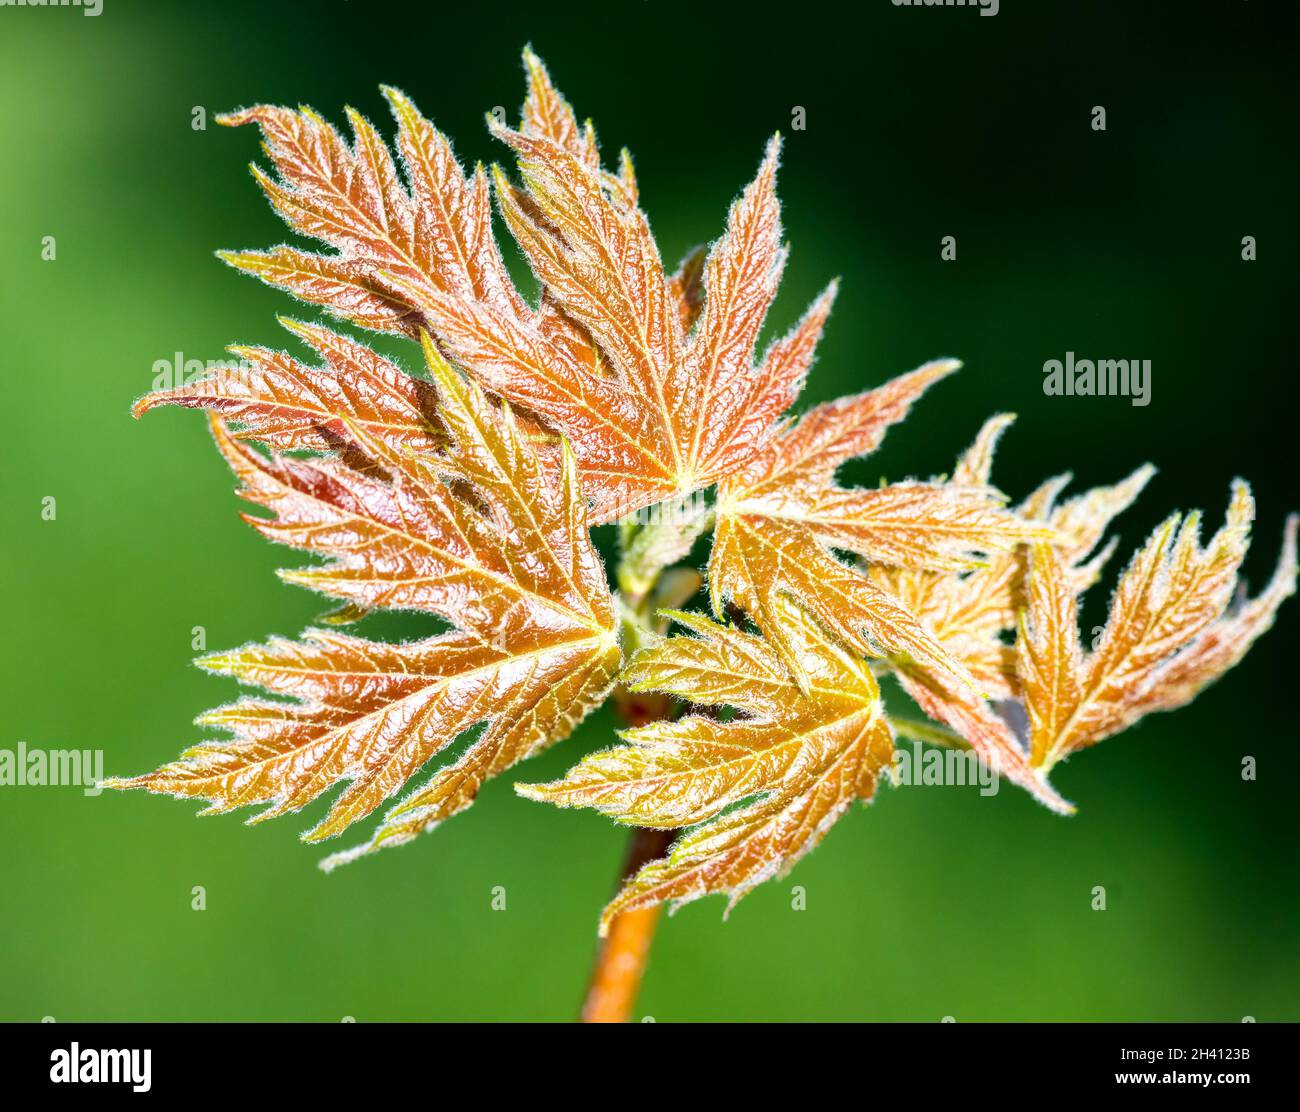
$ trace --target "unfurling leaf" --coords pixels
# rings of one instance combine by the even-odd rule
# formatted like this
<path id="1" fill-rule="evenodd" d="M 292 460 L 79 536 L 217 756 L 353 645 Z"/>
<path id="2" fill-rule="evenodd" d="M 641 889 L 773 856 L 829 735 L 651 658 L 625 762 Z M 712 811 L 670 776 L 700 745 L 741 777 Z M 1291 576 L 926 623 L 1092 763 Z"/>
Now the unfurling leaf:
<path id="1" fill-rule="evenodd" d="M 788 868 L 822 838 L 854 799 L 871 799 L 878 777 L 892 762 L 893 742 L 874 676 L 858 657 L 828 636 L 807 613 L 782 598 L 777 603 L 787 644 L 798 651 L 809 686 L 806 694 L 797 686 L 780 656 L 763 639 L 694 614 L 673 615 L 698 637 L 674 637 L 633 657 L 623 679 L 633 690 L 666 692 L 702 705 L 734 707 L 743 716 L 727 722 L 699 713 L 622 732 L 623 745 L 588 757 L 558 783 L 516 787 L 521 794 L 566 806 L 590 806 L 620 821 L 643 826 L 693 827 L 676 841 L 666 859 L 645 866 L 604 911 L 602 933 L 615 914 L 665 901 L 685 902 L 713 892 L 728 892 L 732 905 L 756 884 Z"/>
<path id="2" fill-rule="evenodd" d="M 975 566 L 974 554 L 1014 550 L 1019 543 L 1052 535 L 1049 529 L 1009 514 L 988 487 L 908 482 L 870 490 L 844 490 L 833 483 L 836 469 L 847 459 L 873 451 L 890 425 L 902 419 L 928 385 L 956 369 L 957 362 L 941 360 L 865 394 L 819 406 L 773 438 L 743 469 L 719 485 L 715 541 L 709 565 L 710 587 L 716 614 L 729 598 L 752 615 L 798 676 L 803 676 L 798 654 L 785 642 L 774 601 L 784 593 L 793 596 L 833 632 L 860 653 L 917 660 L 974 687 L 969 670 L 951 655 L 917 616 L 864 573 L 841 562 L 830 549 L 852 552 L 871 564 L 952 571 Z"/>
<path id="3" fill-rule="evenodd" d="M 1078 637 L 1075 592 L 1060 553 L 1045 544 L 1034 544 L 1018 646 L 1018 675 L 1029 717 L 1032 763 L 1046 771 L 1069 755 L 1119 732 L 1149 712 L 1180 706 L 1239 659 L 1251 642 L 1270 625 L 1277 606 L 1295 590 L 1295 519 L 1289 520 L 1283 555 L 1273 581 L 1262 596 L 1224 617 L 1247 548 L 1255 504 L 1245 483 L 1234 482 L 1226 523 L 1203 548 L 1198 541 L 1200 515 L 1172 516 L 1158 527 L 1122 576 L 1111 604 L 1109 617 L 1096 649 L 1086 653 Z"/>
<path id="4" fill-rule="evenodd" d="M 1001 700 L 1016 697 L 1015 650 L 1001 638 L 1014 627 L 1025 565 L 1021 551 L 992 553 L 982 566 L 969 572 L 943 573 L 910 567 L 872 566 L 871 579 L 924 622 L 951 657 L 974 676 L 980 689 Z M 1032 764 L 1023 742 L 990 702 L 941 673 L 907 661 L 893 661 L 892 665 L 902 686 L 927 714 L 954 730 L 1004 777 L 1024 788 L 1046 806 L 1063 814 L 1075 810 L 1047 782 L 1042 772 Z M 1110 521 L 1133 501 L 1151 476 L 1151 468 L 1142 468 L 1116 486 L 1097 488 L 1054 508 L 1053 502 L 1068 476 L 1045 483 L 1017 509 L 1022 519 L 1045 522 L 1050 527 L 1062 560 L 1068 565 L 1072 589 L 1080 593 L 1094 582 L 1110 548 L 1091 556 Z M 957 487 L 985 487 L 989 483 L 996 443 L 1013 418 L 1003 413 L 988 420 L 969 449 L 957 462 L 950 484 Z"/>
<path id="5" fill-rule="evenodd" d="M 208 658 L 203 665 L 294 701 L 245 699 L 199 720 L 231 730 L 234 740 L 203 742 L 161 770 L 113 785 L 206 799 L 210 813 L 269 803 L 256 820 L 297 810 L 344 781 L 349 785 L 306 839 L 330 838 L 377 808 L 459 735 L 480 722 L 487 726 L 464 754 L 391 813 L 367 848 L 403 841 L 469 805 L 483 781 L 564 736 L 608 692 L 621 661 L 613 603 L 589 536 L 571 458 L 565 451 L 557 468 L 546 465 L 519 431 L 509 410 L 495 411 L 478 390 L 464 382 L 427 347 L 450 444 L 446 455 L 412 455 L 408 443 L 361 423 L 354 411 L 338 419 L 349 440 L 387 472 L 383 478 L 351 468 L 341 459 L 268 458 L 239 443 L 219 419 L 212 418 L 217 444 L 243 484 L 242 495 L 274 515 L 247 518 L 269 538 L 332 559 L 325 565 L 281 574 L 353 606 L 413 609 L 451 621 L 457 630 L 410 644 L 390 645 L 315 629 L 297 643 L 280 640 Z"/>

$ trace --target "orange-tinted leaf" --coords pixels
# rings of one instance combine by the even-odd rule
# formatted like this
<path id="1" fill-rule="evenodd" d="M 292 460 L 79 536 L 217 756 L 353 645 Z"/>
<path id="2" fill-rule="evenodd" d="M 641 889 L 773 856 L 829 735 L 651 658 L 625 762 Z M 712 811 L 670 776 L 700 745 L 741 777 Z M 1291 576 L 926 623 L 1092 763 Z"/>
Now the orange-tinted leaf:
<path id="1" fill-rule="evenodd" d="M 912 566 L 871 566 L 870 578 L 928 625 L 947 653 L 972 675 L 978 690 L 998 699 L 1011 700 L 1018 695 L 1015 648 L 1003 641 L 1003 633 L 1013 627 L 1022 595 L 1024 560 L 1019 549 L 992 553 L 981 568 L 967 572 L 935 572 Z M 954 731 L 1006 779 L 1024 788 L 1049 808 L 1066 814 L 1074 811 L 1031 763 L 1027 745 L 994 706 L 951 678 L 914 662 L 893 661 L 900 684 L 925 712 Z M 1062 560 L 1070 597 L 1090 586 L 1109 549 L 1086 561 L 1111 519 L 1131 503 L 1151 475 L 1146 467 L 1115 486 L 1097 488 L 1056 508 L 1053 504 L 1065 478 L 1044 485 L 1018 508 L 1021 519 L 1048 522 Z M 996 443 L 1013 418 L 1004 414 L 990 418 L 955 467 L 951 486 L 983 488 L 989 483 Z"/>
<path id="2" fill-rule="evenodd" d="M 794 683 L 780 656 L 764 640 L 696 615 L 676 614 L 675 619 L 699 636 L 672 638 L 633 657 L 623 679 L 635 691 L 661 691 L 690 699 L 695 704 L 734 707 L 742 716 L 726 723 L 697 712 L 675 722 L 659 722 L 623 732 L 621 746 L 588 757 L 559 782 L 516 788 L 524 795 L 562 805 L 592 807 L 623 822 L 668 828 L 693 826 L 675 842 L 668 856 L 643 868 L 604 911 L 602 934 L 615 914 L 667 901 L 681 903 L 715 892 L 728 892 L 732 905 L 754 885 L 785 870 L 814 846 L 855 799 L 871 799 L 878 776 L 892 761 L 893 742 L 873 676 L 855 655 L 845 652 L 804 613 L 784 599 L 778 604 L 784 634 L 799 652 L 809 683 L 806 695 Z"/>
<path id="3" fill-rule="evenodd" d="M 1248 487 L 1239 481 L 1234 484 L 1226 523 L 1204 547 L 1198 542 L 1199 514 L 1167 519 L 1133 558 L 1112 599 L 1109 618 L 1095 649 L 1086 653 L 1079 643 L 1074 596 L 1062 556 L 1047 545 L 1035 544 L 1018 644 L 1020 682 L 1031 725 L 1031 760 L 1045 771 L 1070 754 L 1119 732 L 1147 713 L 1180 705 L 1238 660 L 1255 637 L 1270 625 L 1274 609 L 1295 589 L 1294 524 L 1289 524 L 1282 562 L 1271 585 L 1259 599 L 1224 617 L 1247 546 L 1254 507 Z"/>
<path id="4" fill-rule="evenodd" d="M 331 558 L 330 564 L 284 573 L 286 578 L 346 601 L 349 615 L 374 607 L 420 610 L 450 620 L 458 630 L 417 642 L 391 645 L 314 629 L 300 643 L 281 640 L 208 658 L 204 665 L 293 701 L 246 699 L 200 720 L 232 731 L 233 740 L 203 742 L 170 765 L 115 785 L 207 799 L 210 812 L 268 803 L 256 821 L 299 809 L 343 782 L 348 786 L 307 839 L 331 838 L 378 807 L 463 732 L 483 722 L 487 726 L 462 757 L 393 811 L 369 844 L 345 856 L 406 840 L 469 805 L 482 781 L 564 736 L 608 692 L 621 661 L 613 603 L 590 539 L 571 455 L 563 451 L 556 467 L 543 462 L 508 412 L 495 412 L 476 387 L 465 383 L 426 345 L 450 450 L 439 456 L 415 456 L 412 442 L 353 410 L 338 419 L 348 440 L 382 466 L 383 477 L 357 471 L 338 458 L 267 458 L 237 441 L 217 417 L 211 422 L 218 445 L 243 483 L 243 496 L 272 511 L 273 517 L 249 519 L 270 538 Z M 353 352 L 322 332 L 322 353 Z"/>
<path id="5" fill-rule="evenodd" d="M 543 286 L 537 308 L 528 305 L 509 281 L 492 234 L 486 173 L 465 174 L 444 137 L 399 90 L 385 89 L 399 127 L 397 139 L 405 181 L 375 128 L 352 110 L 350 143 L 316 113 L 261 105 L 222 117 L 223 124 L 258 124 L 277 175 L 253 171 L 274 207 L 296 231 L 327 243 L 336 255 L 312 255 L 289 247 L 225 255 L 232 264 L 368 327 L 413 334 L 427 327 L 447 355 L 486 386 L 569 438 L 596 523 L 709 486 L 748 460 L 798 393 L 833 296 L 833 288 L 815 303 L 802 322 L 755 363 L 755 343 L 778 285 L 784 260 L 775 182 L 779 143 L 772 140 L 756 177 L 732 206 L 724 233 L 707 254 L 691 254 L 676 275 L 667 275 L 638 198 L 630 159 L 624 154 L 616 171 L 603 169 L 592 127 L 580 124 L 532 52 L 524 53 L 529 88 L 520 130 L 492 127 L 519 155 L 523 189 L 495 174 L 500 211 Z"/>

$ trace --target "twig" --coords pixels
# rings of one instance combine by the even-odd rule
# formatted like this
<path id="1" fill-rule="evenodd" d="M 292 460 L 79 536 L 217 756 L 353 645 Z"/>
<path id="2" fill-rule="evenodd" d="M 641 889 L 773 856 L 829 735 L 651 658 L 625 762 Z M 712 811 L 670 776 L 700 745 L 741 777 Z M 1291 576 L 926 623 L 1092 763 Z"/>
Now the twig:
<path id="1" fill-rule="evenodd" d="M 616 915 L 598 949 L 580 1017 L 583 1022 L 628 1022 L 644 976 L 661 908 L 657 905 Z M 700 587 L 700 575 L 694 571 L 677 567 L 665 573 L 656 569 L 653 584 L 624 594 L 622 610 L 623 647 L 629 655 L 664 634 L 668 620 L 656 617 L 657 608 L 679 606 Z M 620 685 L 612 694 L 621 719 L 632 728 L 679 716 L 685 709 L 664 693 L 634 692 Z M 665 855 L 678 831 L 634 828 L 616 889 L 646 864 Z"/>
<path id="2" fill-rule="evenodd" d="M 648 908 L 617 914 L 611 922 L 607 936 L 601 941 L 581 1014 L 582 1022 L 625 1023 L 630 1017 L 642 981 L 661 909 L 656 905 Z M 637 828 L 633 831 L 620 879 L 628 878 L 650 861 L 664 855 L 677 831 Z"/>

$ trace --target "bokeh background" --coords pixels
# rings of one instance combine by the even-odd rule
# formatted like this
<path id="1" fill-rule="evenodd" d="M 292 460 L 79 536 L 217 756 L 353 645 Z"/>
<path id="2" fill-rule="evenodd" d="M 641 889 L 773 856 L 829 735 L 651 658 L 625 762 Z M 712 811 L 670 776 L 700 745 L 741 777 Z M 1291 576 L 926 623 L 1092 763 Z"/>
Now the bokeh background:
<path id="1" fill-rule="evenodd" d="M 967 369 L 929 394 L 875 458 L 850 468 L 859 481 L 942 473 L 990 412 L 1016 411 L 994 477 L 1013 496 L 1066 469 L 1082 484 L 1111 481 L 1150 459 L 1161 473 L 1118 526 L 1127 553 L 1169 509 L 1203 506 L 1217 523 L 1234 474 L 1253 481 L 1260 512 L 1246 574 L 1257 587 L 1273 568 L 1285 511 L 1297 508 L 1294 403 L 1297 95 L 1282 5 L 1004 2 L 995 19 L 962 9 L 609 0 L 603 4 L 106 3 L 97 19 L 74 8 L 0 10 L 0 359 L 3 363 L 0 746 L 102 747 L 110 775 L 151 769 L 196 738 L 191 718 L 237 690 L 191 667 L 191 628 L 204 625 L 211 650 L 305 628 L 324 604 L 272 575 L 296 558 L 238 523 L 231 481 L 194 412 L 162 411 L 137 424 L 127 412 L 161 358 L 218 359 L 229 342 L 286 344 L 273 315 L 311 311 L 221 265 L 212 251 L 281 243 L 287 236 L 246 173 L 258 150 L 253 129 L 191 128 L 192 115 L 255 102 L 309 103 L 337 121 L 350 103 L 391 129 L 377 85 L 403 86 L 471 161 L 500 159 L 482 113 L 523 101 L 520 47 L 531 41 L 578 110 L 595 118 L 607 152 L 634 150 L 645 204 L 668 261 L 713 236 L 773 129 L 788 137 L 780 184 L 792 257 L 768 332 L 785 327 L 833 274 L 844 284 L 805 402 L 862 389 L 937 355 L 960 355 Z M 1295 847 L 1296 603 L 1242 666 L 1188 709 L 1148 721 L 1057 770 L 1056 782 L 1081 812 L 1064 821 L 1009 787 L 989 800 L 962 788 L 898 789 L 848 816 L 792 876 L 753 894 L 723 923 L 719 898 L 692 905 L 662 927 L 638 1012 L 661 1020 L 1298 1020 L 1300 914 Z M 324 876 L 296 836 L 321 809 L 248 829 L 234 816 L 196 821 L 196 806 L 139 794 L 84 797 L 78 788 L 0 788 L 0 1020 L 566 1020 L 574 1015 L 626 834 L 603 819 L 518 800 L 505 777 L 467 813 L 413 845 Z M 1152 359 L 1153 402 L 1043 396 L 1041 364 L 1065 354 Z M 519 777 L 543 780 L 613 737 L 605 711 Z M 941 236 L 957 237 L 958 262 L 939 261 Z M 1258 262 L 1241 261 L 1242 236 L 1258 237 Z M 1241 781 L 1242 756 L 1258 758 L 1258 780 Z M 1097 622 L 1115 567 L 1084 619 Z M 1107 887 L 1108 910 L 1091 911 L 1092 886 Z M 1107 108 L 1108 131 L 1090 129 L 1092 106 Z M 193 886 L 207 889 L 207 910 L 190 910 Z M 491 910 L 493 887 L 506 887 L 508 910 Z M 41 498 L 53 495 L 58 520 L 41 520 Z M 792 885 L 806 889 L 807 910 L 792 911 Z"/>

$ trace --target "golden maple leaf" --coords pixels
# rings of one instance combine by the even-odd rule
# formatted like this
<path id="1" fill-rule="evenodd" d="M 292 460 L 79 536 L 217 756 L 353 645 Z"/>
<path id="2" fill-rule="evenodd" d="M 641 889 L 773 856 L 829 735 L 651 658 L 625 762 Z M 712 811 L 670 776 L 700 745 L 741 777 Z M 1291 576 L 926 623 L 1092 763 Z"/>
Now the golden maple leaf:
<path id="1" fill-rule="evenodd" d="M 667 273 L 639 201 L 630 157 L 606 170 L 590 123 L 581 127 L 536 57 L 525 51 L 528 91 L 519 129 L 488 125 L 517 155 L 521 180 L 459 165 L 446 138 L 398 91 L 389 89 L 401 166 L 374 127 L 350 109 L 351 143 L 314 112 L 261 105 L 222 117 L 226 124 L 257 123 L 277 175 L 253 174 L 288 225 L 334 250 L 320 255 L 289 247 L 225 254 L 228 262 L 362 327 L 420 338 L 431 381 L 320 324 L 282 322 L 319 355 L 316 367 L 267 347 L 233 346 L 241 361 L 138 401 L 137 415 L 163 403 L 209 409 L 216 442 L 251 500 L 273 516 L 248 518 L 264 535 L 330 561 L 281 574 L 342 604 L 324 623 L 353 623 L 376 609 L 408 609 L 450 622 L 450 631 L 395 645 L 323 629 L 211 656 L 200 663 L 281 698 L 246 697 L 199 719 L 234 736 L 200 743 L 172 764 L 115 785 L 204 799 L 213 813 L 261 804 L 254 821 L 295 810 L 346 784 L 307 839 L 330 838 L 380 807 L 463 733 L 481 729 L 467 749 L 389 811 L 368 843 L 327 859 L 326 866 L 409 839 L 469 805 L 485 780 L 563 737 L 610 692 L 635 728 L 552 784 L 520 786 L 522 794 L 658 830 L 683 830 L 667 856 L 637 871 L 601 919 L 719 891 L 738 897 L 797 861 L 857 798 L 870 799 L 898 734 L 969 749 L 1053 809 L 1072 811 L 1045 778 L 1054 763 L 1153 712 L 1180 706 L 1241 658 L 1296 586 L 1296 519 L 1289 520 L 1279 569 L 1259 597 L 1230 606 L 1254 508 L 1244 484 L 1236 485 L 1227 525 L 1202 549 L 1195 518 L 1167 520 L 1122 576 L 1102 641 L 1088 654 L 1078 645 L 1077 604 L 1115 548 L 1103 534 L 1150 480 L 1151 468 L 1059 503 L 1068 475 L 1049 480 L 1013 509 L 989 481 L 995 446 L 1011 417 L 991 417 L 947 479 L 846 490 L 834 478 L 844 461 L 869 454 L 929 386 L 959 366 L 939 359 L 877 388 L 785 417 L 811 365 L 836 292 L 833 282 L 789 333 L 757 357 L 755 348 L 785 264 L 775 183 L 780 139 L 770 141 L 756 177 L 731 206 L 724 235 Z M 542 287 L 534 305 L 511 283 L 493 234 L 491 196 Z M 702 584 L 697 570 L 679 565 L 712 529 L 707 582 L 715 620 L 678 611 Z M 906 722 L 886 713 L 876 675 L 889 673 L 938 725 Z M 613 595 L 589 534 L 589 525 L 618 518 L 621 549 Z M 694 635 L 666 637 L 670 616 Z"/>
<path id="2" fill-rule="evenodd" d="M 244 699 L 198 720 L 232 731 L 234 740 L 202 743 L 155 772 L 111 785 L 206 799 L 212 814 L 248 805 L 269 804 L 252 822 L 297 810 L 344 781 L 348 786 L 306 840 L 330 838 L 377 808 L 459 735 L 482 721 L 489 725 L 466 752 L 391 812 L 367 848 L 403 841 L 470 805 L 481 782 L 568 734 L 589 709 L 604 700 L 621 663 L 613 601 L 589 536 L 572 460 L 566 451 L 559 469 L 547 467 L 519 431 L 508 409 L 495 412 L 478 389 L 464 381 L 425 343 L 438 395 L 438 415 L 452 442 L 445 454 L 417 457 L 350 414 L 340 420 L 348 438 L 388 472 L 382 479 L 335 459 L 266 458 L 236 440 L 218 417 L 211 420 L 218 446 L 243 484 L 242 495 L 275 516 L 246 518 L 272 540 L 333 558 L 324 566 L 282 572 L 284 578 L 362 608 L 386 607 L 420 611 L 452 621 L 456 630 L 415 643 L 389 644 L 313 629 L 299 642 L 278 640 L 208 657 L 203 666 L 295 701 Z M 262 435 L 265 413 L 239 412 Z M 356 388 L 350 363 L 335 368 L 339 379 Z M 229 401 L 226 394 L 208 403 L 219 409 Z"/>
<path id="3" fill-rule="evenodd" d="M 877 682 L 861 659 L 786 598 L 776 599 L 786 643 L 799 652 L 808 684 L 803 691 L 769 642 L 734 627 L 721 626 L 700 615 L 677 613 L 672 617 L 699 636 L 671 638 L 634 656 L 622 679 L 632 690 L 668 692 L 702 706 L 727 705 L 745 716 L 725 723 L 700 712 L 622 732 L 624 745 L 589 756 L 559 782 L 516 786 L 521 795 L 566 806 L 590 806 L 622 822 L 648 827 L 695 827 L 675 842 L 669 856 L 642 869 L 606 909 L 600 924 L 603 934 L 614 915 L 664 901 L 685 902 L 713 892 L 729 892 L 732 905 L 754 885 L 789 868 L 820 840 L 855 799 L 871 799 L 878 776 L 892 764 L 893 736 L 884 713 Z"/>
<path id="4" fill-rule="evenodd" d="M 1061 554 L 1046 544 L 1034 543 L 1017 648 L 1018 677 L 1029 718 L 1031 762 L 1046 772 L 1070 754 L 1120 732 L 1149 712 L 1181 706 L 1240 658 L 1255 638 L 1268 628 L 1278 605 L 1296 589 L 1296 518 L 1288 520 L 1282 558 L 1271 582 L 1261 596 L 1225 616 L 1247 548 L 1255 507 L 1247 484 L 1235 481 L 1225 524 L 1204 547 L 1198 542 L 1200 514 L 1172 515 L 1157 528 L 1122 576 L 1110 606 L 1109 617 L 1095 648 L 1085 653 L 1078 636 L 1076 592 Z"/>
<path id="5" fill-rule="evenodd" d="M 1015 625 L 1024 567 L 1022 552 L 1018 550 L 994 552 L 974 570 L 945 573 L 914 568 L 878 565 L 868 568 L 871 579 L 929 628 L 946 652 L 974 677 L 980 689 L 995 698 L 1009 700 L 1016 696 L 1015 650 L 1002 636 Z M 1054 810 L 1070 814 L 1074 809 L 1045 781 L 1010 724 L 985 699 L 949 676 L 908 661 L 891 661 L 892 669 L 907 694 L 931 717 L 946 725 L 1003 775 Z M 1016 509 L 1023 520 L 1047 523 L 1076 595 L 1094 583 L 1115 542 L 1093 554 L 1110 522 L 1135 499 L 1154 472 L 1145 466 L 1115 486 L 1096 488 L 1056 507 L 1055 500 L 1070 477 L 1061 475 L 1043 484 Z M 987 487 L 997 442 L 1014 417 L 1003 413 L 988 420 L 969 449 L 957 460 L 950 486 Z"/>

